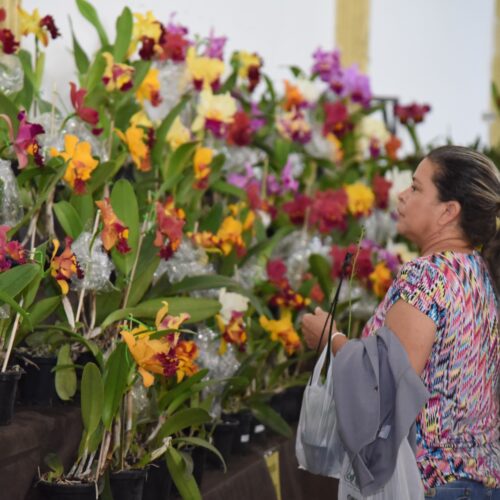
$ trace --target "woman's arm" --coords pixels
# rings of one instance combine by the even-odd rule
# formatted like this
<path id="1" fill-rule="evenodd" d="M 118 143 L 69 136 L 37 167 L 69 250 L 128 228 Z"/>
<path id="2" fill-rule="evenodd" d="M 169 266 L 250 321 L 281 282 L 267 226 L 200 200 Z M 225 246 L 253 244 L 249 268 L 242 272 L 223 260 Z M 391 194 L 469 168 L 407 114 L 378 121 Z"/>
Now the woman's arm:
<path id="1" fill-rule="evenodd" d="M 430 355 L 435 338 L 436 326 L 434 322 L 426 315 L 408 303 L 400 299 L 388 310 L 385 320 L 385 325 L 397 336 L 404 348 L 408 356 L 410 363 L 418 375 L 421 374 Z"/>

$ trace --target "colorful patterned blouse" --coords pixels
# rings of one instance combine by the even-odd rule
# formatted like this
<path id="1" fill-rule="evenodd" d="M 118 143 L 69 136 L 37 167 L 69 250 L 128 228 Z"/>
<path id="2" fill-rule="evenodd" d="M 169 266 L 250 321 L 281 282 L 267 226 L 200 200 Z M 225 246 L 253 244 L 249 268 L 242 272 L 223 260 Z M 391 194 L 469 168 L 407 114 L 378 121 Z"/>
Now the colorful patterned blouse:
<path id="1" fill-rule="evenodd" d="M 469 479 L 479 481 L 490 487 L 500 487 L 500 431 L 499 400 L 500 378 L 500 342 L 498 328 L 498 306 L 485 264 L 479 253 L 467 254 L 449 251 L 418 258 L 403 265 L 385 297 L 363 330 L 363 336 L 372 335 L 383 325 L 386 313 L 398 299 L 404 300 L 431 318 L 437 326 L 436 338 L 428 361 L 421 376 L 431 395 L 427 403 L 417 418 L 417 462 L 426 489 L 457 479 Z"/>

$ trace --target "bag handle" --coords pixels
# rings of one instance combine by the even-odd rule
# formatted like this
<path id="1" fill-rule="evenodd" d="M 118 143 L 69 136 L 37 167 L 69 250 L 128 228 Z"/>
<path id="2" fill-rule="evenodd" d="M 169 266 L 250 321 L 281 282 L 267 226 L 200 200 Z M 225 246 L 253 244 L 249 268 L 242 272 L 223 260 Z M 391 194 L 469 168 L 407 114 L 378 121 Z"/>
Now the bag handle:
<path id="1" fill-rule="evenodd" d="M 328 351 L 326 357 L 326 366 L 328 367 L 330 363 L 331 357 L 331 340 L 333 332 L 333 326 L 336 309 L 339 297 L 340 290 L 344 279 L 347 272 L 347 269 L 351 261 L 353 255 L 351 252 L 347 252 L 344 258 L 341 270 L 340 279 L 333 299 L 330 305 L 328 314 L 324 325 L 322 331 L 316 350 L 316 364 L 318 360 L 318 356 L 323 337 L 327 327 L 329 319 L 330 321 L 328 336 Z"/>

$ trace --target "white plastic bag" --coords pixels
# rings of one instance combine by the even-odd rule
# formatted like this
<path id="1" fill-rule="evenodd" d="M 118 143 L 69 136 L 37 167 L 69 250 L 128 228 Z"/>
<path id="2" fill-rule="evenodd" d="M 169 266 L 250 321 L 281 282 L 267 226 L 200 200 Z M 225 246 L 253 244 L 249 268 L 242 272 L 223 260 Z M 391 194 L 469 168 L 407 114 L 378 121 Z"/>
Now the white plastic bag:
<path id="1" fill-rule="evenodd" d="M 300 468 L 307 470 L 312 473 L 326 476 L 339 478 L 345 453 L 344 449 L 337 431 L 337 423 L 332 386 L 332 370 L 334 359 L 331 355 L 325 381 L 321 382 L 321 372 L 325 362 L 327 351 L 330 347 L 327 343 L 317 362 L 310 380 L 305 389 L 301 409 L 300 417 L 297 430 L 296 447 L 296 455 Z"/>
<path id="2" fill-rule="evenodd" d="M 360 491 L 356 483 L 356 478 L 349 459 L 346 453 L 343 461 L 338 492 L 338 500 L 424 500 L 424 491 L 419 471 L 416 462 L 415 456 L 407 439 L 404 439 L 399 449 L 395 470 L 387 484 L 378 492 L 369 496 L 363 496 Z"/>

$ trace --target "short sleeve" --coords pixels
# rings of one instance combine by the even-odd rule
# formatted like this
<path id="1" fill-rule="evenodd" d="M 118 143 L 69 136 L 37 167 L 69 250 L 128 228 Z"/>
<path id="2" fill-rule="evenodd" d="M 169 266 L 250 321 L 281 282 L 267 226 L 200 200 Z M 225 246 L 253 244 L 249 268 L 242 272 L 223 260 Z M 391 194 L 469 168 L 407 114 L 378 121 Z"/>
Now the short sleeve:
<path id="1" fill-rule="evenodd" d="M 427 316 L 439 327 L 443 325 L 447 308 L 448 286 L 443 272 L 433 263 L 426 259 L 416 259 L 409 262 L 402 267 L 396 281 L 397 297 L 403 300 L 414 307 Z"/>

